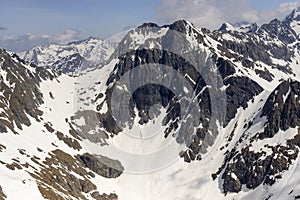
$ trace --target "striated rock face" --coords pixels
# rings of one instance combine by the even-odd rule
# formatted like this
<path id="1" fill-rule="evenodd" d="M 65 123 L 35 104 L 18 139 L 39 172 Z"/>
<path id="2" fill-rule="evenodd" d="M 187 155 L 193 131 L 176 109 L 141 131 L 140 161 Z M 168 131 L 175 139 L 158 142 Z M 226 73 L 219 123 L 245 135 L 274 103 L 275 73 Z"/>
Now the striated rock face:
<path id="1" fill-rule="evenodd" d="M 267 121 L 265 125 L 265 131 L 258 136 L 262 139 L 268 137 L 272 137 L 280 130 L 286 130 L 290 128 L 294 128 L 300 125 L 300 112 L 299 114 L 300 106 L 299 102 L 300 98 L 300 84 L 298 81 L 286 80 L 281 83 L 271 94 L 268 98 L 267 101 L 262 110 L 261 117 L 265 116 L 267 117 Z"/>
<path id="2" fill-rule="evenodd" d="M 228 86 L 226 89 L 227 100 L 226 121 L 225 126 L 232 119 L 234 118 L 237 111 L 237 109 L 241 107 L 245 109 L 247 107 L 247 103 L 255 96 L 262 92 L 263 90 L 264 89 L 255 82 L 249 78 L 245 77 L 231 77 L 223 81 L 226 86 Z"/>
<path id="3" fill-rule="evenodd" d="M 187 77 L 185 80 L 191 84 L 194 90 L 189 92 L 194 93 L 194 96 L 198 96 L 198 101 L 203 103 L 198 105 L 201 110 L 199 113 L 200 124 L 208 124 L 208 119 L 210 115 L 209 106 L 209 95 L 208 90 L 204 88 L 205 82 L 198 71 L 185 59 L 171 52 L 163 51 L 156 49 L 143 49 L 130 52 L 121 57 L 119 63 L 115 65 L 114 72 L 109 77 L 106 83 L 107 86 L 115 83 L 127 72 L 142 65 L 153 64 L 168 66 L 172 66 L 174 70 L 181 74 L 182 77 Z M 184 103 L 185 99 L 183 98 L 179 98 L 168 88 L 159 84 L 146 84 L 134 91 L 129 105 L 132 116 L 132 118 L 126 121 L 127 117 L 119 117 L 123 124 L 127 123 L 132 124 L 135 116 L 134 109 L 136 108 L 138 112 L 137 114 L 140 119 L 139 122 L 140 125 L 146 124 L 160 114 L 160 109 L 164 108 L 168 111 L 163 122 L 166 127 L 164 129 L 164 134 L 166 138 L 170 133 L 178 128 L 178 121 L 182 118 L 182 114 L 187 111 L 180 107 L 180 103 Z M 195 134 L 193 141 L 190 146 L 191 149 L 187 155 L 187 151 L 181 155 L 188 161 L 195 160 L 198 154 L 198 159 L 201 159 L 199 154 L 201 148 L 205 149 L 209 144 L 200 144 L 201 139 L 200 138 L 207 134 L 208 130 L 207 125 L 203 130 L 198 130 L 194 133 L 189 130 L 191 128 L 197 128 L 198 125 L 194 124 L 194 127 L 188 127 L 184 130 L 185 136 L 181 135 L 180 143 L 184 143 L 186 136 Z M 153 72 L 149 71 L 147 74 L 139 73 L 130 80 L 133 86 L 135 82 L 141 82 L 153 73 L 161 74 L 165 73 L 158 68 L 152 67 Z M 116 130 L 121 131 L 117 126 L 115 122 L 109 120 L 105 120 L 104 117 L 100 117 L 102 121 L 107 121 L 103 124 L 106 130 Z M 108 108 L 115 107 L 118 105 L 111 105 L 111 97 L 113 90 L 109 87 L 106 92 L 106 98 L 104 101 L 108 103 Z M 170 28 L 182 31 L 185 30 L 183 21 L 180 21 L 170 26 Z M 169 77 L 171 78 L 165 80 L 164 85 L 172 85 L 177 78 L 175 73 Z M 112 113 L 108 111 L 107 113 L 102 115 L 107 117 Z M 179 82 L 175 87 L 179 88 L 183 86 Z M 117 99 L 123 99 L 122 94 Z M 120 103 L 120 107 L 123 102 L 121 101 L 115 103 Z M 113 128 L 110 126 L 112 125 L 116 126 Z M 114 120 L 111 116 L 110 119 Z"/>
<path id="4" fill-rule="evenodd" d="M 243 184 L 250 189 L 254 189 L 262 184 L 269 185 L 273 185 L 277 180 L 282 178 L 282 173 L 288 170 L 293 161 L 297 159 L 299 154 L 299 138 L 300 131 L 292 138 L 278 144 L 274 146 L 266 144 L 264 145 L 265 149 L 258 152 L 254 152 L 252 143 L 277 136 L 275 135 L 280 131 L 285 131 L 291 128 L 299 127 L 299 98 L 298 100 L 300 86 L 298 81 L 286 80 L 288 81 L 282 81 L 278 87 L 269 95 L 262 109 L 260 117 L 267 118 L 263 131 L 254 135 L 248 144 L 239 151 L 234 148 L 227 156 L 224 162 L 227 163 L 222 176 L 224 180 L 223 187 L 224 192 L 240 192 Z"/>
<path id="5" fill-rule="evenodd" d="M 41 116 L 43 112 L 38 108 L 43 102 L 43 95 L 39 89 L 39 83 L 43 80 L 49 79 L 52 80 L 55 78 L 55 74 L 42 68 L 34 66 L 30 67 L 25 65 L 25 62 L 20 59 L 16 54 L 10 55 L 4 50 L 0 50 L 0 63 L 2 74 L 1 72 L 0 86 L 1 90 L 0 103 L 3 110 L 0 114 L 1 117 L 0 122 L 0 132 L 7 132 L 7 128 L 13 131 L 17 128 L 22 129 L 22 125 L 30 126 L 31 124 L 28 116 L 32 117 L 39 121 Z"/>
<path id="6" fill-rule="evenodd" d="M 273 185 L 277 180 L 282 178 L 282 173 L 288 170 L 293 161 L 298 158 L 299 152 L 299 132 L 293 139 L 287 140 L 286 144 L 282 144 L 274 146 L 270 146 L 266 145 L 266 147 L 270 149 L 272 153 L 266 156 L 266 151 L 255 152 L 248 149 L 251 148 L 251 144 L 247 147 L 243 148 L 240 153 L 232 151 L 229 155 L 229 159 L 225 161 L 228 163 L 222 176 L 224 181 L 223 186 L 224 193 L 233 192 L 240 192 L 243 184 L 250 189 L 254 189 L 262 184 L 267 185 Z"/>

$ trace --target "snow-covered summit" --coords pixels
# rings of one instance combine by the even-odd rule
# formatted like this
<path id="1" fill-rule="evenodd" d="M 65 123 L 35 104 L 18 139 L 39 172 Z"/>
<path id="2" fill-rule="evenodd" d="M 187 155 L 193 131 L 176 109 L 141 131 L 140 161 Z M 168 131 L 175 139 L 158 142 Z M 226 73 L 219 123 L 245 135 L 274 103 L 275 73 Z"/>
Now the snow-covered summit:
<path id="1" fill-rule="evenodd" d="M 217 30 L 224 31 L 233 31 L 249 33 L 255 32 L 258 28 L 258 25 L 255 23 L 251 23 L 244 21 L 240 21 L 242 22 L 238 22 L 234 24 L 232 24 L 227 22 L 223 23 L 219 29 Z"/>
<path id="2" fill-rule="evenodd" d="M 288 25 L 299 35 L 300 33 L 300 7 L 299 7 L 295 9 L 291 12 L 291 13 L 287 15 L 283 21 L 284 23 Z"/>

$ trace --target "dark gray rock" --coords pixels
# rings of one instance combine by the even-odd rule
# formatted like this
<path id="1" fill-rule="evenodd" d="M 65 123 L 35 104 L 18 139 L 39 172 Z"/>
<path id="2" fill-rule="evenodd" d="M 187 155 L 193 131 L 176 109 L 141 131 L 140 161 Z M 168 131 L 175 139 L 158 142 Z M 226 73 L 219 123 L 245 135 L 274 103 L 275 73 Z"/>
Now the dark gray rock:
<path id="1" fill-rule="evenodd" d="M 289 26 L 277 19 L 275 19 L 270 22 L 271 23 L 264 24 L 259 28 L 258 33 L 260 36 L 264 32 L 268 33 L 271 37 L 275 38 L 279 38 L 278 39 L 286 44 L 289 44 L 296 41 L 297 37 L 295 32 Z"/>
<path id="2" fill-rule="evenodd" d="M 298 148 L 300 144 L 300 139 L 299 132 L 291 139 L 287 140 L 286 144 L 279 144 L 275 146 L 270 146 L 267 144 L 263 147 L 268 148 L 272 151 L 271 155 L 266 156 L 264 151 L 256 152 L 249 150 L 251 146 L 251 141 L 256 140 L 261 140 L 273 137 L 280 130 L 285 130 L 299 126 L 300 121 L 299 110 L 299 100 L 300 83 L 296 81 L 288 80 L 284 81 L 271 93 L 262 109 L 260 117 L 266 117 L 267 119 L 263 133 L 257 133 L 243 149 L 239 152 L 234 149 L 227 155 L 222 166 L 217 173 L 212 176 L 215 177 L 224 169 L 222 177 L 224 181 L 223 186 L 224 193 L 231 192 L 240 192 L 239 183 L 250 189 L 254 189 L 262 184 L 273 185 L 277 179 L 281 179 L 281 173 L 288 170 L 293 160 L 297 159 L 299 152 Z M 237 179 L 232 178 L 231 174 L 236 174 Z"/>
<path id="3" fill-rule="evenodd" d="M 124 168 L 123 167 L 119 161 L 110 159 L 106 157 L 97 155 L 97 156 L 89 154 L 90 153 L 84 153 L 86 154 L 76 156 L 78 157 L 76 158 L 83 163 L 83 165 L 99 175 L 108 178 L 116 178 L 120 176 L 123 172 Z"/>
<path id="4" fill-rule="evenodd" d="M 245 109 L 247 107 L 247 103 L 255 96 L 259 94 L 259 93 L 263 91 L 263 88 L 257 84 L 257 83 L 250 79 L 246 77 L 231 77 L 229 78 L 224 80 L 224 85 L 228 86 L 226 90 L 227 98 L 227 107 L 225 125 L 233 118 L 234 118 L 237 111 L 237 109 L 241 107 Z"/>
<path id="5" fill-rule="evenodd" d="M 282 82 L 278 87 L 274 90 L 268 98 L 262 110 L 261 117 L 266 116 L 268 120 L 264 132 L 259 135 L 260 139 L 273 137 L 280 129 L 285 131 L 289 128 L 294 128 L 300 125 L 300 112 L 299 114 L 300 106 L 299 102 L 300 98 L 300 83 L 297 81 L 287 80 Z"/>
<path id="6" fill-rule="evenodd" d="M 75 72 L 84 69 L 79 68 L 79 66 L 83 66 L 82 65 L 85 61 L 85 60 L 80 54 L 76 53 L 69 56 L 65 57 L 60 60 L 55 62 L 50 66 L 44 66 L 45 68 L 50 69 L 54 69 L 62 73 L 69 74 L 71 74 Z"/>

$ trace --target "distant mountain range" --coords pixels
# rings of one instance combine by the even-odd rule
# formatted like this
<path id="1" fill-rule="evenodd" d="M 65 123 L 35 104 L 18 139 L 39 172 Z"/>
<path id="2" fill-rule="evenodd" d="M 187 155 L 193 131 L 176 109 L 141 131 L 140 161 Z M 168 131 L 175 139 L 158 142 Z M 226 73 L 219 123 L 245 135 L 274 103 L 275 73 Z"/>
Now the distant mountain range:
<path id="1" fill-rule="evenodd" d="M 54 69 L 60 72 L 70 74 L 74 74 L 80 70 L 84 70 L 91 67 L 96 66 L 107 60 L 112 53 L 116 45 L 116 43 L 101 40 L 96 38 L 91 37 L 85 40 L 72 42 L 65 45 L 52 44 L 47 46 L 39 46 L 32 48 L 34 49 L 29 50 L 24 53 L 24 61 L 31 62 L 39 66 L 43 67 L 47 69 Z"/>

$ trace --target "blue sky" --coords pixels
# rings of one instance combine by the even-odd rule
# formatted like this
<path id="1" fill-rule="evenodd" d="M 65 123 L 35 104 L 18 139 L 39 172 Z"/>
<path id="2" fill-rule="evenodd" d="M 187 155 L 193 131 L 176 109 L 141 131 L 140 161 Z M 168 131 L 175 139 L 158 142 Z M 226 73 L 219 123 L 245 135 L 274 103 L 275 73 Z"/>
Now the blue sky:
<path id="1" fill-rule="evenodd" d="M 204 26 L 212 29 L 216 28 L 224 21 L 234 22 L 240 20 L 254 21 L 262 23 L 276 17 L 280 18 L 289 12 L 292 8 L 300 5 L 300 0 L 296 1 L 282 0 L 50 0 L 2 0 L 0 10 L 0 47 L 9 48 L 16 51 L 28 48 L 33 45 L 40 44 L 46 44 L 50 42 L 67 42 L 72 40 L 81 39 L 91 36 L 105 38 L 113 34 L 124 30 L 124 28 L 138 25 L 146 21 L 156 22 L 160 24 L 169 23 L 177 19 L 185 18 L 191 21 L 198 26 Z"/>
<path id="2" fill-rule="evenodd" d="M 39 34 L 49 34 L 69 28 L 77 29 L 83 32 L 87 35 L 97 35 L 100 37 L 105 37 L 117 32 L 122 31 L 124 27 L 139 24 L 145 21 L 155 21 L 156 15 L 155 11 L 159 0 L 146 0 L 142 1 L 134 0 L 128 0 L 124 1 L 118 0 L 65 0 L 25 0 L 21 1 L 17 0 L 5 0 L 1 2 L 0 13 L 0 26 L 8 29 L 1 35 L 5 34 L 18 35 L 31 32 Z"/>

